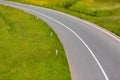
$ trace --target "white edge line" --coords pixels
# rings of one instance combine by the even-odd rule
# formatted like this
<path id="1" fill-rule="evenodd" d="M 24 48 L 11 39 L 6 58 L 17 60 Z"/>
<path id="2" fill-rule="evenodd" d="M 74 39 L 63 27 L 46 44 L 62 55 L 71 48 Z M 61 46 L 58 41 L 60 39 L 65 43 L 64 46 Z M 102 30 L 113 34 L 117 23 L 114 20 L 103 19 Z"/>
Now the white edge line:
<path id="1" fill-rule="evenodd" d="M 120 37 L 113 33 L 103 28 L 96 24 L 92 23 L 88 21 L 86 21 L 77 17 L 67 14 L 65 14 L 65 13 L 53 10 L 54 11 L 58 13 L 60 13 L 67 16 L 74 18 L 82 22 L 95 28 L 103 32 L 116 40 L 120 42 Z M 47 8 L 46 7 L 46 9 L 47 9 Z M 50 8 L 50 10 L 51 10 L 51 9 Z"/>
<path id="2" fill-rule="evenodd" d="M 93 27 L 105 33 L 110 36 L 116 40 L 120 42 L 120 40 L 118 36 L 108 31 L 103 28 L 102 28 L 98 26 L 97 28 L 97 25 L 90 23 L 84 21 L 84 23 L 85 23 L 92 26 Z M 118 37 L 118 38 L 117 39 L 117 37 Z"/>
<path id="3" fill-rule="evenodd" d="M 120 37 L 109 31 L 103 28 L 96 24 L 92 23 L 88 21 L 86 21 L 77 17 L 67 14 L 66 14 L 62 12 L 57 11 L 52 9 L 41 7 L 40 8 L 48 9 L 46 10 L 51 10 L 64 15 L 74 18 L 82 22 L 95 28 L 103 32 L 116 40 L 120 42 Z M 33 5 L 26 5 L 28 6 L 32 6 Z M 17 3 L 15 2 L 10 2 L 13 3 Z M 35 6 L 35 7 L 39 7 L 37 6 Z M 9 2 L 11 1 L 6 1 Z M 27 4 L 22 4 L 25 5 Z M 34 6 L 33 6 L 33 7 L 34 7 Z"/>
<path id="4" fill-rule="evenodd" d="M 44 14 L 30 9 L 24 8 L 25 9 L 29 10 L 38 14 L 43 15 L 43 16 L 48 18 L 58 23 L 66 28 L 70 31 L 77 37 L 78 37 L 79 40 L 82 41 L 82 42 L 86 47 L 89 51 L 97 63 L 101 70 L 104 75 L 105 79 L 108 80 L 109 80 L 105 72 L 100 63 L 92 51 L 82 38 L 75 32 L 64 24 L 55 19 Z"/>
<path id="5" fill-rule="evenodd" d="M 73 33 L 76 37 L 78 37 L 79 40 L 82 41 L 82 42 L 86 47 L 89 51 L 97 63 L 101 70 L 106 80 L 110 80 L 109 79 L 102 66 L 92 51 L 82 38 L 75 32 L 64 24 L 53 18 L 46 15 L 42 13 L 38 12 L 37 11 L 26 8 L 22 8 L 25 9 L 31 11 L 44 16 L 45 17 L 50 19 L 54 21 L 63 26 Z M 16 7 L 21 8 L 21 7 L 11 5 L 14 7 Z"/>
<path id="6" fill-rule="evenodd" d="M 98 25 L 88 21 L 78 18 L 78 17 L 67 14 L 66 14 L 62 12 L 57 11 L 52 9 L 41 7 L 39 8 L 43 8 L 49 10 L 54 11 L 61 14 L 74 18 L 82 22 L 95 28 L 105 33 L 116 40 L 120 42 L 120 37 L 113 33 L 103 28 Z M 37 5 L 36 7 L 38 7 Z M 28 4 L 28 6 L 29 6 L 29 5 Z M 30 6 L 31 6 L 31 5 L 30 4 Z"/>

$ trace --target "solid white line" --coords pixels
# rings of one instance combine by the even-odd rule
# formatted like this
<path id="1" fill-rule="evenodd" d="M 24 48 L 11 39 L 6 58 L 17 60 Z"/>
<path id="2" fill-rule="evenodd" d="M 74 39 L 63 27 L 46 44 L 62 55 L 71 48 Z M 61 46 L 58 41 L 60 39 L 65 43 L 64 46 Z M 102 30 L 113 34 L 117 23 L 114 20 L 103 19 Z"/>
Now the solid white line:
<path id="1" fill-rule="evenodd" d="M 37 11 L 26 8 L 21 8 L 25 10 L 25 9 L 33 12 L 41 15 L 54 21 L 61 25 L 70 31 L 77 37 L 78 37 L 79 40 L 84 44 L 91 54 L 97 63 L 104 76 L 106 80 L 110 80 L 109 79 L 102 66 L 96 57 L 93 52 L 85 42 L 78 34 L 64 24 L 53 18 L 46 15 L 42 13 L 38 12 Z M 11 6 L 20 8 L 22 7 L 15 6 L 13 5 Z"/>
<path id="2" fill-rule="evenodd" d="M 68 16 L 72 18 L 74 18 L 88 25 L 92 26 L 92 27 L 97 29 L 103 32 L 116 40 L 120 42 L 120 37 L 112 33 L 101 27 L 100 26 L 90 22 L 84 20 L 76 17 L 74 16 L 69 15 L 58 11 L 52 10 L 58 13 L 60 13 L 64 15 Z"/>
<path id="3" fill-rule="evenodd" d="M 120 42 L 120 39 L 117 37 L 120 37 L 114 34 L 113 36 L 113 33 L 110 32 L 99 26 L 95 24 L 85 21 L 80 19 L 80 21 L 95 28 L 101 31 L 102 32 L 103 32 L 116 40 Z"/>
<path id="4" fill-rule="evenodd" d="M 64 24 L 55 19 L 44 14 L 30 9 L 24 8 L 25 9 L 29 10 L 36 13 L 41 15 L 54 21 L 63 26 L 73 33 L 76 37 L 78 37 L 79 40 L 82 41 L 82 42 L 86 47 L 89 51 L 97 63 L 101 70 L 106 80 L 110 80 L 109 79 L 102 66 L 96 57 L 93 52 L 85 42 L 78 34 Z"/>

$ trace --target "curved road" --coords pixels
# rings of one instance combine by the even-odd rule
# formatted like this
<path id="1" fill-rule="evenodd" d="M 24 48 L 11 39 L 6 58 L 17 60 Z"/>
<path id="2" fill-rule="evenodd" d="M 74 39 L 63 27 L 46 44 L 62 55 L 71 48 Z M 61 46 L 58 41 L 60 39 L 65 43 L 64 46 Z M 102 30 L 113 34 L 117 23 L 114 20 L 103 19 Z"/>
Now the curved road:
<path id="1" fill-rule="evenodd" d="M 43 20 L 48 24 L 49 24 L 52 29 L 56 32 L 64 47 L 67 57 L 70 68 L 70 69 L 72 80 L 120 80 L 120 40 L 112 34 L 102 29 L 95 25 L 90 23 L 74 17 L 63 13 L 48 9 L 40 7 L 32 6 L 33 5 L 28 5 L 17 3 L 2 1 L 0 1 L 0 3 L 6 5 L 14 7 L 22 10 L 26 12 L 34 15 L 37 16 Z"/>

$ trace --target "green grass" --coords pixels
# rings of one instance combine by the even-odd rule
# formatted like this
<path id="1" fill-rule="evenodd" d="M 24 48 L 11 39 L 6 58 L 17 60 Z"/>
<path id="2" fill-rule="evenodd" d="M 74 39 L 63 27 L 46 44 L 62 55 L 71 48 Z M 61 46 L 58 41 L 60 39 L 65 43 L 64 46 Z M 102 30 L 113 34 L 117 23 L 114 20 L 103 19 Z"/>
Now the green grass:
<path id="1" fill-rule="evenodd" d="M 89 21 L 101 26 L 102 27 L 120 36 L 120 1 L 118 0 L 55 0 L 54 2 L 49 0 L 9 0 L 12 1 L 21 2 L 23 3 L 32 4 L 45 7 L 51 8 L 62 12 L 67 13 L 72 15 Z M 47 2 L 50 4 L 42 4 L 42 2 L 40 3 L 38 3 L 38 1 L 42 1 L 47 3 Z"/>
<path id="2" fill-rule="evenodd" d="M 56 35 L 50 27 L 46 24 L 40 20 L 33 16 L 25 13 L 19 10 L 11 8 L 6 6 L 0 5 L 0 80 L 71 80 L 70 75 L 68 64 L 67 62 L 65 53 L 61 44 Z M 58 49 L 58 55 L 55 54 L 55 50 Z M 53 36 L 50 36 L 50 33 L 53 32 Z"/>

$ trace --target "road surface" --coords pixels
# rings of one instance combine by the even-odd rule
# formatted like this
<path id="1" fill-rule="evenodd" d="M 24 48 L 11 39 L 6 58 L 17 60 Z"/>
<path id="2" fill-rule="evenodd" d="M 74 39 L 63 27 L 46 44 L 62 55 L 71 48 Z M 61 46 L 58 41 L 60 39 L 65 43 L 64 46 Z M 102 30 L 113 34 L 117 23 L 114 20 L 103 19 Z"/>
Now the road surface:
<path id="1" fill-rule="evenodd" d="M 95 25 L 77 18 L 63 13 L 48 9 L 40 7 L 32 6 L 33 5 L 28 5 L 17 3 L 2 1 L 0 1 L 0 3 L 6 5 L 14 7 L 22 10 L 26 12 L 34 15 L 40 18 L 44 21 L 55 31 L 64 47 L 68 61 L 70 69 L 72 80 L 120 80 L 120 40 L 116 37 L 110 33 L 102 29 Z"/>

